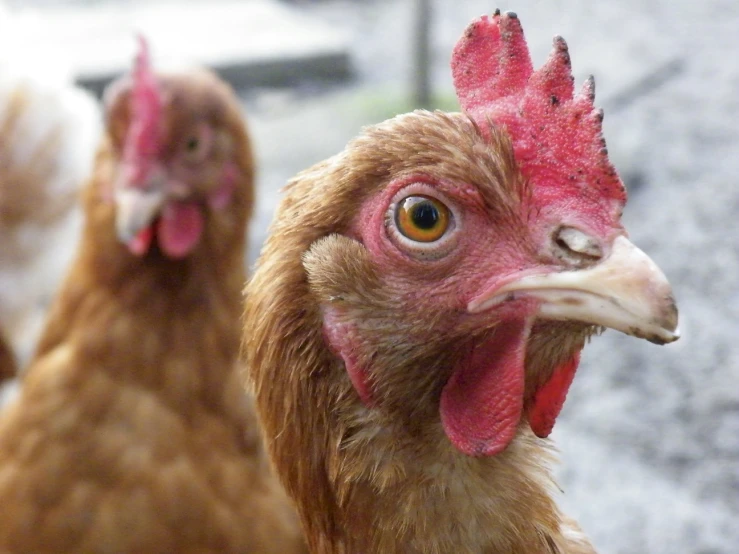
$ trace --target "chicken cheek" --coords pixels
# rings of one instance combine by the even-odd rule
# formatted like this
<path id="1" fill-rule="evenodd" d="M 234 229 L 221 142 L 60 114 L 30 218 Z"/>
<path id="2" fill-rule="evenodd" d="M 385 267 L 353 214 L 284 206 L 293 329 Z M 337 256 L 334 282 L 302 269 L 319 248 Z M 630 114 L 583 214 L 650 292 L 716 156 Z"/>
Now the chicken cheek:
<path id="1" fill-rule="evenodd" d="M 235 163 L 231 162 L 225 166 L 221 176 L 221 185 L 208 196 L 208 200 L 210 207 L 216 210 L 224 209 L 230 202 L 240 177 L 240 173 Z"/>

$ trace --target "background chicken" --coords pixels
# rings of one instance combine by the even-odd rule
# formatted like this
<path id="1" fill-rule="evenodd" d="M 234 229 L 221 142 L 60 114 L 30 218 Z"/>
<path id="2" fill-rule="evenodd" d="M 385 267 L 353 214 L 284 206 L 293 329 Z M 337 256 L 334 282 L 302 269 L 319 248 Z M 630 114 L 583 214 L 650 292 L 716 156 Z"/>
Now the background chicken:
<path id="1" fill-rule="evenodd" d="M 337 156 L 306 171 L 291 182 L 247 291 L 245 353 L 269 447 L 282 479 L 297 502 L 314 552 L 594 552 L 586 538 L 557 508 L 550 494 L 555 487 L 547 470 L 552 456 L 546 441 L 564 401 L 585 341 L 603 325 L 659 343 L 674 341 L 677 315 L 668 282 L 652 261 L 628 241 L 620 220 L 625 198 L 623 186 L 608 158 L 601 135 L 602 113 L 594 108 L 592 80 L 574 97 L 568 50 L 560 38 L 545 66 L 534 73 L 516 15 L 498 15 L 473 22 L 457 45 L 452 65 L 458 97 L 466 114 L 415 112 L 368 129 Z"/>
<path id="2" fill-rule="evenodd" d="M 81 221 L 77 200 L 82 184 L 89 175 L 101 129 L 101 124 L 98 104 L 90 95 L 74 86 L 62 63 L 27 59 L 13 47 L 6 30 L 12 35 L 13 24 L 0 4 L 0 23 L 4 29 L 0 44 L 3 54 L 0 60 L 0 337 L 5 336 L 9 348 L 21 364 L 26 363 L 38 338 L 48 306 L 73 256 L 79 234 Z M 14 369 L 7 365 L 5 371 L 0 370 L 0 379 L 12 376 Z"/>
<path id="3" fill-rule="evenodd" d="M 6 409 L 0 422 L 0 502 L 5 507 L 0 523 L 0 549 L 4 552 L 227 552 L 292 553 L 304 549 L 292 507 L 268 469 L 252 411 L 235 374 L 239 341 L 240 291 L 244 281 L 245 228 L 253 204 L 253 162 L 240 107 L 230 88 L 209 72 L 157 76 L 150 71 L 146 49 L 141 51 L 132 77 L 119 82 L 107 93 L 107 131 L 95 162 L 94 175 L 84 194 L 85 225 L 79 254 L 52 311 L 37 353 L 25 376 L 20 398 Z"/>

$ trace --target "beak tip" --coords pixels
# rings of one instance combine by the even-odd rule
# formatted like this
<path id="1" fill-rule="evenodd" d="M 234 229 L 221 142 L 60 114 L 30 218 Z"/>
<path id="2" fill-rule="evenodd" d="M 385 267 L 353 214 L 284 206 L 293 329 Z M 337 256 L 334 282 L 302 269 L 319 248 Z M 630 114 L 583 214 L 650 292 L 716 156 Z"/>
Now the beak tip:
<path id="1" fill-rule="evenodd" d="M 661 341 L 656 344 L 668 344 L 677 341 L 680 337 L 680 331 L 678 325 L 678 311 L 677 304 L 671 291 L 664 303 L 665 308 L 664 315 L 660 324 L 664 332 L 665 337 L 661 337 Z"/>
<path id="2" fill-rule="evenodd" d="M 661 327 L 659 331 L 654 333 L 648 334 L 637 332 L 632 333 L 633 335 L 646 340 L 657 345 L 664 345 L 672 343 L 680 339 L 681 334 L 679 328 L 672 326 L 670 327 Z"/>

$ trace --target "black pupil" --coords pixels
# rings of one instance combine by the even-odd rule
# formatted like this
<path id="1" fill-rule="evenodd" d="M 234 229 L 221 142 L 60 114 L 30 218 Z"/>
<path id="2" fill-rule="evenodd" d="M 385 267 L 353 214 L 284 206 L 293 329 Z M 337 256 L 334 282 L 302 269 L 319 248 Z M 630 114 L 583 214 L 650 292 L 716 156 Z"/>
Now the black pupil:
<path id="1" fill-rule="evenodd" d="M 198 145 L 199 144 L 198 139 L 193 137 L 188 140 L 186 146 L 189 151 L 193 151 L 197 149 Z"/>
<path id="2" fill-rule="evenodd" d="M 411 209 L 411 216 L 413 223 L 418 229 L 429 230 L 434 228 L 439 220 L 440 215 L 435 205 L 428 201 L 423 201 L 414 205 Z"/>

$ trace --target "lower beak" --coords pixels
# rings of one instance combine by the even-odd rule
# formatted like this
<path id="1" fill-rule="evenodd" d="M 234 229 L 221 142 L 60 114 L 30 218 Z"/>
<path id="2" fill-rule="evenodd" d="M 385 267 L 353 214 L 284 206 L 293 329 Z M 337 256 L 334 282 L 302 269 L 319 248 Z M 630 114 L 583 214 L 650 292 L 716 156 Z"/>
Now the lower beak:
<path id="1" fill-rule="evenodd" d="M 116 228 L 119 240 L 127 244 L 144 229 L 148 227 L 160 212 L 167 198 L 165 186 L 166 178 L 162 169 L 154 168 L 146 182 L 135 186 L 126 184 L 116 187 L 114 198 L 116 206 Z"/>
<path id="2" fill-rule="evenodd" d="M 671 343 L 679 338 L 677 309 L 670 285 L 662 271 L 648 256 L 625 237 L 619 236 L 614 242 L 610 255 L 595 265 L 586 269 L 527 276 L 508 283 L 470 302 L 468 311 L 474 313 L 485 311 L 505 302 L 519 298 L 533 298 L 540 301 L 538 316 L 545 319 L 580 321 L 584 323 L 609 327 L 658 344 Z"/>

